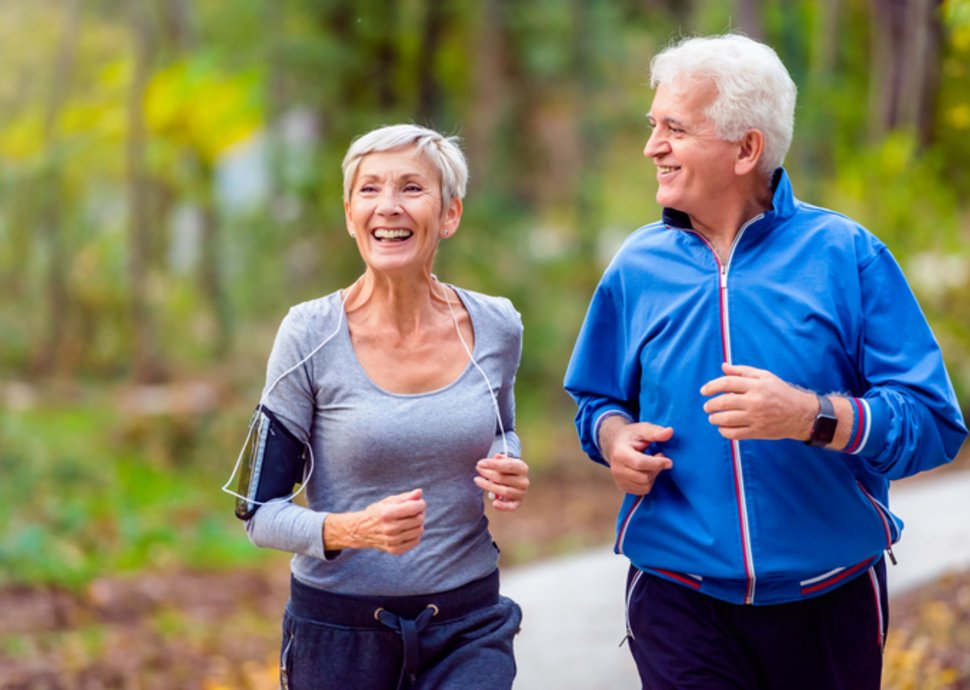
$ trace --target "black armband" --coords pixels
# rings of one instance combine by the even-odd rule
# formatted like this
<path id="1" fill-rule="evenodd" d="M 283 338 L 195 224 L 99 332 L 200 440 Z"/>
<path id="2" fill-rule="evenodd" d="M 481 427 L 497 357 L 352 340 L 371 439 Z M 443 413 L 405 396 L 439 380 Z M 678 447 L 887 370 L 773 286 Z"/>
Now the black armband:
<path id="1" fill-rule="evenodd" d="M 243 520 L 249 520 L 260 506 L 273 499 L 290 496 L 295 484 L 302 482 L 306 455 L 306 445 L 288 430 L 275 414 L 263 405 L 259 405 L 253 415 L 239 479 L 237 493 L 247 499 L 236 498 L 235 516 Z"/>

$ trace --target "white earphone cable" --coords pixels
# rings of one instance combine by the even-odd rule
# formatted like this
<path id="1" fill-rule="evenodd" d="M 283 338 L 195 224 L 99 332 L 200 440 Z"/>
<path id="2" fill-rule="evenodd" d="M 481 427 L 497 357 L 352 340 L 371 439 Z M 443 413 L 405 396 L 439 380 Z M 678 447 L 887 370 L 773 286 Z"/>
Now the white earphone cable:
<path id="1" fill-rule="evenodd" d="M 487 387 L 492 400 L 498 426 L 502 437 L 503 455 L 510 457 L 506 434 L 501 416 L 500 408 L 495 391 L 486 373 L 473 356 L 472 350 L 463 336 L 460 327 L 457 315 L 452 305 L 452 302 L 446 291 L 445 286 L 434 277 L 435 282 L 439 285 L 440 290 L 452 316 L 458 337 L 464 348 L 471 362 L 481 375 Z"/>
<path id="2" fill-rule="evenodd" d="M 235 478 L 260 417 L 257 410 L 251 421 L 242 447 L 239 453 L 230 477 L 222 487 L 222 491 L 239 499 L 247 501 L 255 505 L 264 505 L 270 502 L 294 500 L 304 489 L 313 473 L 315 464 L 311 442 L 306 443 L 309 461 L 303 480 L 299 488 L 286 498 L 277 498 L 267 502 L 259 502 L 248 496 L 244 496 L 229 488 Z M 497 422 L 502 438 L 503 455 L 510 457 L 506 434 L 496 393 L 486 373 L 476 360 L 471 349 L 461 331 L 459 321 L 451 300 L 446 291 L 445 286 L 434 276 L 434 281 L 438 285 L 452 317 L 458 337 L 471 362 L 482 377 L 488 389 L 492 401 Z M 284 378 L 296 370 L 317 353 L 339 333 L 343 322 L 346 301 L 350 288 L 341 296 L 341 303 L 336 326 L 332 332 L 306 356 L 274 379 L 272 383 L 266 387 L 259 401 L 260 409 L 267 397 Z"/>
<path id="3" fill-rule="evenodd" d="M 336 326 L 332 332 L 305 357 L 278 376 L 270 385 L 266 387 L 260 398 L 258 408 L 262 407 L 265 400 L 281 380 L 300 367 L 318 352 L 338 334 L 342 325 L 346 301 L 350 288 L 348 288 L 341 297 L 341 302 Z M 233 481 L 238 471 L 254 430 L 257 425 L 259 419 L 258 410 L 251 421 L 242 447 L 240 451 L 230 477 L 222 488 L 223 492 L 256 505 L 264 505 L 269 502 L 261 502 L 242 495 L 229 488 Z M 272 499 L 272 501 L 290 501 L 296 498 L 305 488 L 313 472 L 315 464 L 312 448 L 312 443 L 308 441 L 305 445 L 307 449 L 309 461 L 303 480 L 298 489 L 289 496 L 283 499 Z"/>

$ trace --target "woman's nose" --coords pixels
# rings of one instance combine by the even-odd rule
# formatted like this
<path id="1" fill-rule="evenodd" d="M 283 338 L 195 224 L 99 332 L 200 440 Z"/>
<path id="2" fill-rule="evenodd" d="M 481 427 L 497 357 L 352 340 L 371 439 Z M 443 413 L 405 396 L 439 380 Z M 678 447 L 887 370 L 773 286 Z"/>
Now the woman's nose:
<path id="1" fill-rule="evenodd" d="M 396 190 L 385 190 L 378 196 L 377 212 L 386 215 L 397 214 L 400 210 L 400 201 Z"/>

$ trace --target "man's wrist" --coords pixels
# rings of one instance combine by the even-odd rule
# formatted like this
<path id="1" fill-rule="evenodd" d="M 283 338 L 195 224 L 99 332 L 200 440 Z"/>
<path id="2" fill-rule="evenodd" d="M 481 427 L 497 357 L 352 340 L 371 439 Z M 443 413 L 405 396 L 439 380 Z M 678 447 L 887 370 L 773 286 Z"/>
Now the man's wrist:
<path id="1" fill-rule="evenodd" d="M 833 442 L 838 425 L 838 418 L 831 400 L 828 396 L 816 395 L 818 410 L 815 416 L 807 443 L 813 447 L 822 448 L 829 446 Z"/>
<path id="2" fill-rule="evenodd" d="M 599 423 L 599 427 L 597 435 L 597 444 L 600 450 L 600 454 L 607 465 L 611 465 L 610 457 L 614 438 L 619 429 L 631 423 L 630 418 L 622 412 L 616 411 L 612 411 L 604 414 Z"/>

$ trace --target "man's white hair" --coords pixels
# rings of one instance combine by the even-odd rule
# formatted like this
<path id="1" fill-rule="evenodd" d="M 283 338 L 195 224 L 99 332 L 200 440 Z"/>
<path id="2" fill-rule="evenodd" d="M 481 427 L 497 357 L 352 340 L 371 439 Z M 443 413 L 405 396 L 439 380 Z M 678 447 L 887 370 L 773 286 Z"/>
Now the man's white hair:
<path id="1" fill-rule="evenodd" d="M 740 34 L 728 34 L 719 36 L 687 38 L 657 54 L 651 61 L 651 88 L 663 84 L 676 91 L 688 88 L 698 80 L 712 79 L 717 92 L 714 102 L 708 108 L 706 114 L 713 121 L 718 137 L 728 141 L 739 141 L 750 128 L 760 130 L 764 136 L 764 152 L 758 169 L 769 174 L 782 164 L 792 141 L 797 88 L 774 49 Z"/>

